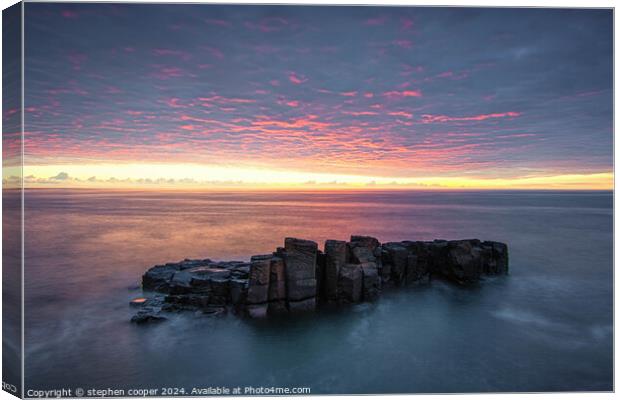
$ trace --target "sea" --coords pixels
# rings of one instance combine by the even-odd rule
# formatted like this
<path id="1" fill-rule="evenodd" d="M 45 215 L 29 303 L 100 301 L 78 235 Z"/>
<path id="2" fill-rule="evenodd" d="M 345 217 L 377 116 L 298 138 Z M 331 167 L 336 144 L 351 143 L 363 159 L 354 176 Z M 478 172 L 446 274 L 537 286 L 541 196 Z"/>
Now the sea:
<path id="1" fill-rule="evenodd" d="M 603 191 L 389 191 L 245 192 L 30 189 L 25 191 L 25 390 L 77 389 L 88 390 L 119 390 L 150 389 L 159 394 L 192 394 L 192 390 L 215 388 L 269 391 L 300 390 L 315 394 L 535 392 L 556 391 L 613 391 L 613 192 Z M 240 318 L 232 313 L 217 318 L 188 313 L 173 314 L 163 323 L 139 326 L 129 322 L 135 311 L 128 303 L 142 294 L 138 286 L 143 273 L 153 265 L 190 258 L 210 258 L 214 260 L 248 260 L 252 255 L 267 253 L 282 245 L 286 236 L 315 240 L 321 248 L 326 239 L 347 240 L 353 234 L 370 235 L 386 241 L 476 238 L 506 242 L 510 252 L 510 275 L 488 278 L 474 287 L 461 287 L 437 280 L 425 285 L 386 291 L 378 301 L 308 315 L 257 321 Z"/>

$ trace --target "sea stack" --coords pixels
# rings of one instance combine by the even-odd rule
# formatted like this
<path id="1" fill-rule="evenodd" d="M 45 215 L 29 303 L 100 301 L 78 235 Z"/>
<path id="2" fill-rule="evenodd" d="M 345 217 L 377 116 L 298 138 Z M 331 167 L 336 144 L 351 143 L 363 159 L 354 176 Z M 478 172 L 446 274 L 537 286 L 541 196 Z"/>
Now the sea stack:
<path id="1" fill-rule="evenodd" d="M 284 246 L 269 254 L 252 256 L 249 262 L 237 261 L 188 260 L 151 267 L 142 277 L 142 286 L 146 300 L 140 303 L 139 317 L 131 320 L 138 323 L 162 320 L 164 312 L 176 312 L 184 310 L 199 311 L 206 314 L 219 314 L 229 311 L 251 318 L 264 318 L 269 316 L 312 312 L 325 307 L 374 301 L 380 298 L 382 291 L 422 284 L 434 279 L 440 279 L 460 285 L 471 285 L 481 280 L 486 275 L 508 275 L 508 249 L 506 244 L 494 241 L 482 241 L 478 239 L 388 242 L 381 244 L 375 237 L 352 235 L 349 241 L 327 240 L 322 252 L 315 241 L 289 237 L 285 239 Z"/>

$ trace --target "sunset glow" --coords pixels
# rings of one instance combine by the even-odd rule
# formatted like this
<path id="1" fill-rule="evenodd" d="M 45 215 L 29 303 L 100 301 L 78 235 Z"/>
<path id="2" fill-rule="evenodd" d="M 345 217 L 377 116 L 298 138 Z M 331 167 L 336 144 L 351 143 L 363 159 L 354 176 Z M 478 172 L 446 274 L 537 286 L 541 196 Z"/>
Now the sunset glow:
<path id="1" fill-rule="evenodd" d="M 271 169 L 210 166 L 195 164 L 126 164 L 124 165 L 62 165 L 63 173 L 53 174 L 59 167 L 55 165 L 25 168 L 26 184 L 30 187 L 119 187 L 130 188 L 177 187 L 183 188 L 296 189 L 328 190 L 339 189 L 513 189 L 589 189 L 606 190 L 613 187 L 613 173 L 551 175 L 547 176 L 534 176 L 515 178 L 480 178 L 460 176 L 447 177 L 437 176 L 429 176 L 413 178 L 316 173 Z M 38 179 L 37 176 L 51 176 L 47 179 Z"/>
<path id="2" fill-rule="evenodd" d="M 392 9 L 358 8 L 186 6 L 150 5 L 146 15 L 138 5 L 55 5 L 28 3 L 27 37 L 24 154 L 24 183 L 29 187 L 269 188 L 340 189 L 356 188 L 613 189 L 612 154 L 612 69 L 609 14 L 594 10 L 566 16 L 562 10 L 517 9 L 510 15 L 491 9 Z M 5 132 L 5 159 L 20 148 L 17 134 L 12 144 Z M 3 177 L 5 184 L 19 177 L 7 168 Z M 19 109 L 4 109 L 5 120 L 13 118 Z"/>

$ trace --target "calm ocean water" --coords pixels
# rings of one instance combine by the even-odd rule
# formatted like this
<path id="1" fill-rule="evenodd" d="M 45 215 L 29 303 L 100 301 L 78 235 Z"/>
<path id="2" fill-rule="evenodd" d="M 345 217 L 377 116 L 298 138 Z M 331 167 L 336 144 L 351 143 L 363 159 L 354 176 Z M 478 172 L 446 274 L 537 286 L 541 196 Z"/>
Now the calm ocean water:
<path id="1" fill-rule="evenodd" d="M 438 192 L 282 193 L 209 193 L 31 190 L 26 192 L 26 388 L 137 388 L 229 386 L 310 387 L 313 393 L 446 392 L 612 390 L 613 195 L 609 192 Z M 504 241 L 509 244 L 511 276 L 491 279 L 474 288 L 459 288 L 440 282 L 385 294 L 377 303 L 364 304 L 340 311 L 278 321 L 254 322 L 231 316 L 212 318 L 182 314 L 160 325 L 136 326 L 128 322 L 133 312 L 127 302 L 141 292 L 131 288 L 150 265 L 187 258 L 247 259 L 252 255 L 271 251 L 290 235 L 322 242 L 327 238 L 346 239 L 352 233 L 377 236 L 380 241 L 473 238 Z"/>

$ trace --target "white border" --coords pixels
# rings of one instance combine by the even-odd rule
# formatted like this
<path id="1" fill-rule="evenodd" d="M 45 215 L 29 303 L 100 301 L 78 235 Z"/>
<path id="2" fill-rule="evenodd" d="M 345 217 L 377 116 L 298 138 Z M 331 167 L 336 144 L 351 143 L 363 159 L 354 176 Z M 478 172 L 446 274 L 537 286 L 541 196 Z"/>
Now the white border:
<path id="1" fill-rule="evenodd" d="M 546 0 L 542 1 L 530 0 L 505 0 L 501 2 L 497 0 L 478 0 L 474 3 L 464 0 L 435 1 L 431 0 L 403 1 L 374 0 L 370 1 L 358 0 L 316 0 L 312 1 L 298 0 L 281 1 L 251 0 L 241 1 L 237 0 L 221 1 L 190 1 L 152 0 L 150 1 L 131 1 L 135 3 L 189 3 L 252 4 L 291 4 L 336 5 L 421 6 L 518 7 L 596 8 L 615 8 L 615 2 L 608 0 Z M 615 397 L 613 393 L 586 393 L 571 392 L 565 393 L 492 394 L 452 395 L 465 400 L 473 400 L 482 397 L 496 399 L 528 399 L 610 399 Z M 617 45 L 619 41 L 619 36 L 614 27 L 614 139 L 616 122 L 615 116 L 618 111 L 615 88 L 615 74 L 617 70 Z M 24 298 L 24 268 L 23 264 L 24 240 L 24 198 L 22 193 L 22 312 L 24 312 L 23 304 Z M 413 398 L 422 400 L 435 399 L 442 395 L 379 395 L 378 398 Z M 618 315 L 618 308 L 616 304 L 615 289 L 619 279 L 618 274 L 614 274 L 614 361 L 615 359 L 615 344 L 618 333 L 615 328 L 615 321 Z M 24 64 L 23 60 L 24 50 L 24 40 L 22 40 L 22 136 L 24 127 Z M 0 4 L 3 9 L 15 3 L 13 0 L 0 0 Z M 620 243 L 620 239 L 614 235 L 614 267 L 616 263 L 616 247 Z M 16 399 L 4 391 L 0 391 L 0 400 Z M 24 319 L 22 314 L 22 360 L 24 360 Z M 22 3 L 22 38 L 24 38 L 24 9 Z M 614 367 L 614 385 L 618 382 L 618 369 Z M 620 205 L 620 201 L 614 195 L 614 211 Z M 354 399 L 360 396 L 336 396 L 345 399 Z M 22 388 L 24 388 L 24 366 L 22 362 Z M 614 159 L 617 150 L 618 142 L 614 140 Z M 614 212 L 614 234 L 618 215 Z M 22 140 L 22 170 L 23 168 L 24 145 Z M 84 0 L 80 2 L 103 2 L 94 0 Z M 304 396 L 304 398 L 318 398 L 323 396 Z M 253 397 L 234 397 L 238 399 L 249 399 Z M 282 397 L 263 397 L 270 399 L 279 399 Z M 0 230 L 0 252 L 2 244 Z M 33 2 L 45 2 L 38 0 L 29 0 Z M 120 1 L 105 1 L 111 3 Z M 3 213 L 0 208 L 0 218 Z"/>

